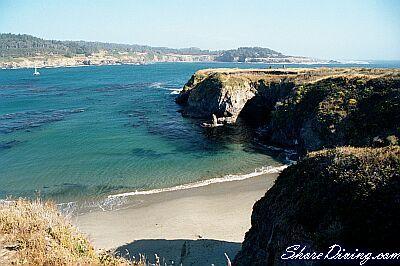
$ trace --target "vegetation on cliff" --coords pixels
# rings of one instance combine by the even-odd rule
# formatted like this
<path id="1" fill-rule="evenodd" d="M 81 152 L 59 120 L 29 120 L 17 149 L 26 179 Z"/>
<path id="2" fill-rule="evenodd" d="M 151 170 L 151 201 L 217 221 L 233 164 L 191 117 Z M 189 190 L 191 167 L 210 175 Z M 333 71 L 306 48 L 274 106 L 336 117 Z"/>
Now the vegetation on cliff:
<path id="1" fill-rule="evenodd" d="M 5 68 L 44 67 L 92 65 L 133 64 L 151 62 L 192 62 L 196 61 L 209 62 L 213 61 L 232 62 L 245 62 L 288 63 L 304 63 L 317 62 L 317 60 L 305 57 L 287 56 L 267 48 L 253 47 L 242 47 L 235 50 L 220 51 L 204 50 L 194 47 L 177 49 L 165 47 L 154 47 L 146 45 L 110 43 L 81 41 L 70 41 L 48 40 L 24 34 L 0 33 L 0 67 Z"/>
<path id="2" fill-rule="evenodd" d="M 274 185 L 253 207 L 252 226 L 246 235 L 241 252 L 235 257 L 234 265 L 288 265 L 279 258 L 288 246 L 298 244 L 307 245 L 312 251 L 325 250 L 333 244 L 340 244 L 344 247 L 364 250 L 389 252 L 398 247 L 400 232 L 397 224 L 400 217 L 399 193 L 400 189 L 400 150 L 399 146 L 400 130 L 400 71 L 391 69 L 343 69 L 321 68 L 317 69 L 260 69 L 246 70 L 234 69 L 204 70 L 196 72 L 176 100 L 182 105 L 184 114 L 207 117 L 215 113 L 221 121 L 234 122 L 239 118 L 253 122 L 264 141 L 277 145 L 296 148 L 301 152 L 302 159 L 282 172 Z"/>
<path id="3" fill-rule="evenodd" d="M 102 51 L 106 51 L 110 53 L 127 52 L 136 52 L 163 53 L 170 53 L 194 55 L 205 54 L 215 54 L 216 52 L 194 48 L 175 49 L 163 47 L 153 47 L 144 45 L 108 43 L 98 42 L 74 41 L 69 41 L 47 40 L 24 34 L 1 33 L 0 36 L 0 55 L 3 57 L 26 57 L 38 54 L 57 54 L 67 56 L 71 56 L 77 54 L 83 54 L 88 55 Z"/>
<path id="4" fill-rule="evenodd" d="M 41 202 L 40 200 L 30 201 L 20 199 L 15 201 L 4 201 L 0 203 L 0 265 L 20 264 L 29 265 L 145 265 L 141 262 L 135 263 L 116 257 L 108 253 L 97 254 L 89 241 L 58 212 L 54 204 L 47 202 Z"/>
<path id="5" fill-rule="evenodd" d="M 316 82 L 293 87 L 288 96 L 278 101 L 271 115 L 271 119 L 266 127 L 268 134 L 272 141 L 282 145 L 293 143 L 297 140 L 302 150 L 316 150 L 324 148 L 347 145 L 358 146 L 382 146 L 399 143 L 400 133 L 400 74 L 378 78 L 343 76 L 327 78 Z"/>
<path id="6" fill-rule="evenodd" d="M 277 52 L 268 48 L 254 47 L 241 47 L 241 48 L 230 50 L 224 51 L 221 55 L 216 58 L 216 61 L 227 62 L 243 62 L 250 61 L 253 59 L 258 58 L 281 57 L 286 57 L 281 53 Z"/>
<path id="7" fill-rule="evenodd" d="M 196 72 L 185 86 L 176 101 L 184 106 L 184 114 L 208 118 L 214 113 L 223 120 L 226 116 L 233 123 L 240 116 L 249 121 L 254 122 L 260 129 L 260 133 L 266 141 L 279 145 L 297 148 L 303 152 L 344 145 L 363 146 L 382 146 L 399 143 L 400 133 L 400 70 L 371 69 L 306 69 L 270 70 L 263 69 L 244 70 L 234 69 L 204 70 Z"/>
<path id="8" fill-rule="evenodd" d="M 110 53 L 123 52 L 136 52 L 143 53 L 143 52 L 163 54 L 172 53 L 176 54 L 197 55 L 216 55 L 216 61 L 228 62 L 239 61 L 243 61 L 247 58 L 276 57 L 284 57 L 284 55 L 271 49 L 258 47 L 242 47 L 234 50 L 218 51 L 203 50 L 194 47 L 177 49 L 162 47 L 154 47 L 145 45 L 129 44 L 108 43 L 100 42 L 74 41 L 70 41 L 48 40 L 25 34 L 0 33 L 0 55 L 3 57 L 26 57 L 38 54 L 56 54 L 70 56 L 77 54 L 83 54 L 88 55 L 102 51 L 106 51 Z"/>
<path id="9" fill-rule="evenodd" d="M 400 146 L 390 146 L 382 148 L 359 148 L 343 147 L 310 153 L 296 164 L 289 167 L 282 172 L 276 181 L 275 185 L 267 192 L 265 196 L 254 205 L 252 217 L 252 227 L 246 234 L 242 249 L 235 258 L 234 265 L 280 265 L 284 263 L 279 259 L 286 247 L 296 244 L 303 244 L 309 246 L 313 250 L 325 250 L 334 243 L 340 244 L 344 247 L 363 250 L 388 252 L 397 248 L 400 235 L 398 224 L 400 217 L 400 207 L 398 203 L 400 187 Z"/>

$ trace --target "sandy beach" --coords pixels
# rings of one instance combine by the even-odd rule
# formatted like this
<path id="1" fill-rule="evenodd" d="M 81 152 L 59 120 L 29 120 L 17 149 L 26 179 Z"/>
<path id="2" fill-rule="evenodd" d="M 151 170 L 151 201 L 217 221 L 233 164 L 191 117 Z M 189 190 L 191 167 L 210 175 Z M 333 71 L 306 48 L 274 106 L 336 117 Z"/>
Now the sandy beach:
<path id="1" fill-rule="evenodd" d="M 246 232 L 250 227 L 250 221 L 253 204 L 272 186 L 277 174 L 265 174 L 240 181 L 225 182 L 202 187 L 148 195 L 140 195 L 132 196 L 129 200 L 135 203 L 119 210 L 105 211 L 95 211 L 78 215 L 73 219 L 73 223 L 78 226 L 80 230 L 88 235 L 98 249 L 111 249 L 121 254 L 138 257 L 138 253 L 146 254 L 152 261 L 155 253 L 169 263 L 181 263 L 188 266 L 196 261 L 196 265 L 220 265 L 225 262 L 224 252 L 232 259 L 240 248 Z"/>

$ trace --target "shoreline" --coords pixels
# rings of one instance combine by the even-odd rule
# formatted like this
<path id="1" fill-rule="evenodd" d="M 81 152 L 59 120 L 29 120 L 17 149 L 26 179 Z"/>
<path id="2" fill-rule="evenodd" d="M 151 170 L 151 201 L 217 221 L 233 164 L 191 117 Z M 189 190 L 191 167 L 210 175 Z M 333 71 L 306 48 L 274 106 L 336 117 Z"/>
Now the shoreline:
<path id="1" fill-rule="evenodd" d="M 232 259 L 235 254 L 239 250 L 245 234 L 250 227 L 250 221 L 253 204 L 260 199 L 273 184 L 278 174 L 274 173 L 264 174 L 242 180 L 218 183 L 214 183 L 204 186 L 153 194 L 130 196 L 126 208 L 107 211 L 95 211 L 79 214 L 72 218 L 72 223 L 78 227 L 80 231 L 88 235 L 97 249 L 109 249 L 124 253 L 125 249 L 129 250 L 129 254 L 137 257 L 138 253 L 144 253 L 151 259 L 154 253 L 169 260 L 179 260 L 184 242 L 197 250 L 187 256 L 186 261 L 201 261 L 209 263 L 208 259 L 214 259 L 214 264 L 218 265 L 225 261 L 224 252 Z M 208 254 L 206 259 L 204 254 Z"/>
<path id="2" fill-rule="evenodd" d="M 246 174 L 229 174 L 222 177 L 218 177 L 184 184 L 170 187 L 145 190 L 127 192 L 109 195 L 107 198 L 112 199 L 121 197 L 143 195 L 148 195 L 162 193 L 177 191 L 182 190 L 202 187 L 207 186 L 214 184 L 227 182 L 240 181 L 266 174 L 277 174 L 279 173 L 289 166 L 289 164 L 278 166 L 263 166 L 250 173 Z"/>
<path id="3" fill-rule="evenodd" d="M 259 65 L 263 64 L 268 65 L 325 65 L 340 65 L 346 66 L 347 65 L 371 65 L 371 63 L 367 61 L 363 62 L 343 62 L 333 63 L 321 61 L 319 62 L 306 62 L 308 61 L 302 62 L 232 62 L 210 61 L 149 61 L 141 64 L 135 63 L 120 63 L 100 64 L 96 64 L 86 65 L 84 64 L 68 65 L 40 66 L 36 68 L 41 69 L 45 69 L 64 68 L 87 67 L 112 66 L 130 65 L 137 66 L 144 66 L 153 64 L 172 63 L 211 63 L 230 64 L 228 63 L 237 64 L 250 64 Z M 14 67 L 10 68 L 6 67 L 1 67 L 0 70 L 11 70 L 28 69 L 32 69 L 36 66 L 33 65 L 28 67 Z"/>
<path id="4" fill-rule="evenodd" d="M 254 171 L 243 174 L 227 174 L 223 176 L 200 180 L 177 185 L 173 186 L 143 190 L 130 191 L 106 195 L 100 199 L 91 200 L 91 199 L 71 201 L 61 202 L 57 203 L 59 211 L 68 217 L 78 216 L 89 212 L 104 211 L 113 211 L 131 207 L 138 204 L 138 202 L 134 200 L 139 196 L 168 193 L 205 187 L 215 184 L 240 181 L 257 177 L 262 175 L 271 174 L 278 174 L 295 162 L 287 159 L 287 163 L 273 166 L 271 165 L 258 167 Z M 289 152 L 289 150 L 284 150 L 276 147 L 268 146 L 271 148 L 282 150 L 285 152 Z"/>

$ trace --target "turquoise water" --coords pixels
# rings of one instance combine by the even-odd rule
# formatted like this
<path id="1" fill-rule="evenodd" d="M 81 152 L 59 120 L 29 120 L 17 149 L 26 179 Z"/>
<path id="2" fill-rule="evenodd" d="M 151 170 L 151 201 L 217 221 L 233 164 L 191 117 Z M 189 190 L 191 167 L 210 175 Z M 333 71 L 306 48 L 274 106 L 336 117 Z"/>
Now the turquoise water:
<path id="1" fill-rule="evenodd" d="M 33 197 L 38 190 L 43 197 L 61 202 L 100 197 L 118 193 L 168 187 L 233 174 L 244 174 L 252 172 L 259 167 L 280 164 L 271 152 L 260 147 L 248 127 L 243 125 L 210 131 L 199 126 L 201 121 L 182 117 L 179 111 L 180 107 L 174 102 L 173 90 L 181 88 L 195 70 L 212 67 L 262 67 L 262 65 L 207 63 L 164 63 L 139 66 L 132 65 L 42 69 L 39 77 L 33 77 L 31 69 L 0 70 L 0 199 L 8 195 Z"/>

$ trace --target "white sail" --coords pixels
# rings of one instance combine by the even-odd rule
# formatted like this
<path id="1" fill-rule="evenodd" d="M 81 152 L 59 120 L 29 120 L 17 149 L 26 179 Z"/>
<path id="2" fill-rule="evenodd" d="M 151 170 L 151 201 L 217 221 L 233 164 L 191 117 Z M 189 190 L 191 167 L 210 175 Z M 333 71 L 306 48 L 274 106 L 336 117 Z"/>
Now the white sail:
<path id="1" fill-rule="evenodd" d="M 37 67 L 35 66 L 33 75 L 35 76 L 40 75 L 40 72 L 37 71 Z"/>

